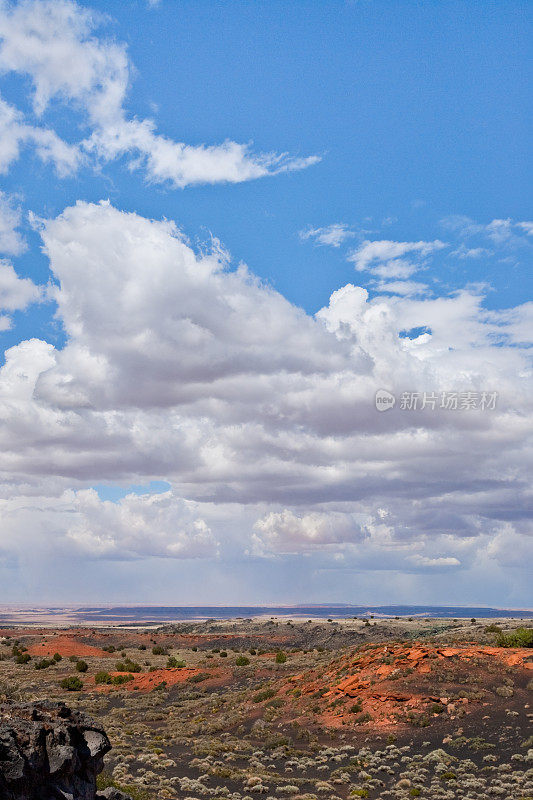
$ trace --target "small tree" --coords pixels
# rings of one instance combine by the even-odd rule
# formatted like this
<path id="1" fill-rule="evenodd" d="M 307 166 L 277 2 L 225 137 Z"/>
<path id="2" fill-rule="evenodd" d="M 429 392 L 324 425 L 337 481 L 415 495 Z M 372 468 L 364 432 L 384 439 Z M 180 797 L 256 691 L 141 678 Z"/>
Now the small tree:
<path id="1" fill-rule="evenodd" d="M 83 673 L 87 672 L 88 668 L 88 663 L 83 660 L 78 660 L 76 664 L 76 669 L 78 672 Z"/>
<path id="2" fill-rule="evenodd" d="M 83 687 L 83 683 L 78 676 L 70 676 L 61 680 L 61 688 L 65 689 L 69 691 L 80 691 Z"/>
<path id="3" fill-rule="evenodd" d="M 275 659 L 276 663 L 281 664 L 285 663 L 287 661 L 287 657 L 285 653 L 282 651 L 277 651 Z"/>

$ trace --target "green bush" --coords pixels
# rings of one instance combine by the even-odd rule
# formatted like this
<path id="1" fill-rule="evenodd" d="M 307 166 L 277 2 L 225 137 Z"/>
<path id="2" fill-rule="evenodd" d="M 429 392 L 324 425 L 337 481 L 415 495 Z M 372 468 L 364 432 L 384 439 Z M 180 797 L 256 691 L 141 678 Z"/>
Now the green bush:
<path id="1" fill-rule="evenodd" d="M 365 712 L 355 717 L 354 722 L 356 724 L 363 724 L 367 722 L 372 721 L 373 718 L 372 715 L 367 712 Z"/>
<path id="2" fill-rule="evenodd" d="M 273 689 L 266 689 L 259 692 L 252 698 L 254 703 L 259 703 L 270 699 L 274 697 L 276 693 Z"/>
<path id="3" fill-rule="evenodd" d="M 489 634 L 490 633 L 500 634 L 503 632 L 501 628 L 497 625 L 493 623 L 484 628 L 484 632 Z"/>
<path id="4" fill-rule="evenodd" d="M 283 706 L 284 702 L 282 698 L 275 698 L 267 702 L 265 707 L 268 708 L 279 708 Z"/>
<path id="5" fill-rule="evenodd" d="M 127 674 L 118 675 L 112 677 L 112 685 L 121 685 L 130 681 L 134 680 L 134 676 L 129 673 Z"/>
<path id="6" fill-rule="evenodd" d="M 56 662 L 60 662 L 62 660 L 62 656 L 57 651 L 53 656 L 53 660 Z"/>
<path id="7" fill-rule="evenodd" d="M 209 678 L 211 676 L 207 673 L 197 673 L 187 678 L 187 681 L 191 683 L 198 683 L 203 681 Z"/>
<path id="8" fill-rule="evenodd" d="M 497 645 L 501 647 L 508 647 L 533 648 L 533 628 L 518 627 L 515 631 L 506 634 L 502 633 L 498 634 L 497 641 Z"/>
<path id="9" fill-rule="evenodd" d="M 277 651 L 275 659 L 276 663 L 281 664 L 286 662 L 287 658 L 286 654 L 282 651 Z"/>
<path id="10" fill-rule="evenodd" d="M 151 800 L 151 796 L 148 791 L 133 784 L 121 784 L 114 780 L 110 774 L 104 772 L 97 776 L 96 783 L 98 791 L 111 787 L 131 796 L 132 800 Z"/>
<path id="11" fill-rule="evenodd" d="M 40 670 L 45 669 L 51 666 L 56 663 L 51 659 L 42 659 L 35 663 L 34 667 L 36 670 Z"/>
<path id="12" fill-rule="evenodd" d="M 86 661 L 80 659 L 80 660 L 77 661 L 76 666 L 76 670 L 81 673 L 85 673 L 88 669 L 88 665 Z"/>
<path id="13" fill-rule="evenodd" d="M 19 653 L 15 658 L 15 663 L 20 664 L 24 664 L 28 663 L 31 659 L 31 657 L 29 653 Z"/>
<path id="14" fill-rule="evenodd" d="M 186 665 L 185 661 L 181 660 L 179 660 L 172 656 L 168 658 L 167 664 L 167 668 L 184 668 Z"/>
<path id="15" fill-rule="evenodd" d="M 75 663 L 79 660 L 78 657 L 79 656 L 72 655 L 69 657 L 69 661 L 73 663 Z"/>
<path id="16" fill-rule="evenodd" d="M 246 666 L 250 664 L 250 660 L 246 657 L 241 655 L 236 658 L 235 664 L 238 666 Z"/>
<path id="17" fill-rule="evenodd" d="M 159 645 L 157 645 L 152 648 L 152 654 L 157 655 L 168 655 L 167 650 L 163 647 Z"/>
<path id="18" fill-rule="evenodd" d="M 134 662 L 127 658 L 124 661 L 116 662 L 115 667 L 116 671 L 121 672 L 125 672 L 138 673 L 142 671 L 142 667 L 138 663 Z"/>
<path id="19" fill-rule="evenodd" d="M 65 678 L 61 682 L 61 688 L 65 689 L 69 691 L 80 691 L 83 687 L 83 683 L 78 676 L 70 676 Z"/>
<path id="20" fill-rule="evenodd" d="M 104 671 L 99 671 L 95 676 L 95 683 L 98 684 L 108 684 L 108 685 L 112 683 L 112 676 L 108 672 Z"/>

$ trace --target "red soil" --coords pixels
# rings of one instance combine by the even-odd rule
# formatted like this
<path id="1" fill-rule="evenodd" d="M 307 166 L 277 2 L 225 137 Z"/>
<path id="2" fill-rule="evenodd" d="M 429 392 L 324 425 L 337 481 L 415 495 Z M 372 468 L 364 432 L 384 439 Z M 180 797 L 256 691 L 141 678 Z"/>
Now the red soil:
<path id="1" fill-rule="evenodd" d="M 459 707 L 465 712 L 497 700 L 491 690 L 502 682 L 504 669 L 508 668 L 517 673 L 533 669 L 533 652 L 527 649 L 507 649 L 475 645 L 439 648 L 420 644 L 397 644 L 391 646 L 371 645 L 334 660 L 324 673 L 309 672 L 292 677 L 280 688 L 279 695 L 284 694 L 291 718 L 303 720 L 311 709 L 318 722 L 328 727 L 339 727 L 346 724 L 388 728 L 407 721 L 409 715 L 440 716 L 434 707 L 437 703 L 440 713 L 446 711 L 453 719 Z M 481 698 L 458 697 L 461 693 L 468 695 L 473 681 L 481 692 Z M 369 714 L 372 718 L 366 721 L 361 714 Z M 295 699 L 294 690 L 302 693 Z M 356 702 L 359 707 L 352 710 Z"/>
<path id="2" fill-rule="evenodd" d="M 29 655 L 42 657 L 53 656 L 57 651 L 62 657 L 67 657 L 72 655 L 82 657 L 111 657 L 114 655 L 105 651 L 98 647 L 85 644 L 81 642 L 74 636 L 59 634 L 46 639 L 42 642 L 31 645 L 28 649 Z"/>
<path id="3" fill-rule="evenodd" d="M 226 685 L 232 681 L 232 672 L 216 669 L 207 671 L 195 668 L 164 668 L 145 673 L 133 673 L 133 679 L 119 686 L 122 690 L 148 692 L 165 683 L 167 687 L 186 682 L 190 678 L 201 673 L 208 673 L 210 677 L 198 684 L 203 687 L 214 688 Z M 95 688 L 100 692 L 106 693 L 117 687 L 106 684 L 100 684 Z M 87 685 L 94 684 L 94 678 L 87 679 Z M 126 673 L 111 672 L 112 677 Z"/>

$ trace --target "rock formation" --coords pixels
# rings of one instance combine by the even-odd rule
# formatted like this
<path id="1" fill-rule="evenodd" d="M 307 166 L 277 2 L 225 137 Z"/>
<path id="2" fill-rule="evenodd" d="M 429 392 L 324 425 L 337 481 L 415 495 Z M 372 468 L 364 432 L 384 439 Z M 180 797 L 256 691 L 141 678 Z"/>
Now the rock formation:
<path id="1" fill-rule="evenodd" d="M 0 704 L 0 800 L 118 800 L 128 800 L 127 796 L 114 789 L 109 789 L 97 795 L 96 778 L 103 767 L 103 757 L 112 748 L 103 728 L 81 712 L 73 711 L 63 704 L 44 701 L 35 703 L 23 703 L 5 702 Z"/>

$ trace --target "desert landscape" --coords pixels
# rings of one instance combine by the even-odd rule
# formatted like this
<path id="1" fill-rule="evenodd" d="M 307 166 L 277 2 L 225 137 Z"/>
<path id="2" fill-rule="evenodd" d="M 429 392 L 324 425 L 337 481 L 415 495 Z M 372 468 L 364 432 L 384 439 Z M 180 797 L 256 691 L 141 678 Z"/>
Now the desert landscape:
<path id="1" fill-rule="evenodd" d="M 215 797 L 243 800 L 291 797 L 295 800 L 367 798 L 445 798 L 520 800 L 533 797 L 533 658 L 531 621 L 516 619 L 474 619 L 368 618 L 334 620 L 267 618 L 178 623 L 159 626 L 66 627 L 6 626 L 0 630 L 0 699 L 4 704 L 62 700 L 71 710 L 85 713 L 107 733 L 112 748 L 96 781 L 100 790 L 123 792 L 135 800 L 187 800 Z"/>

